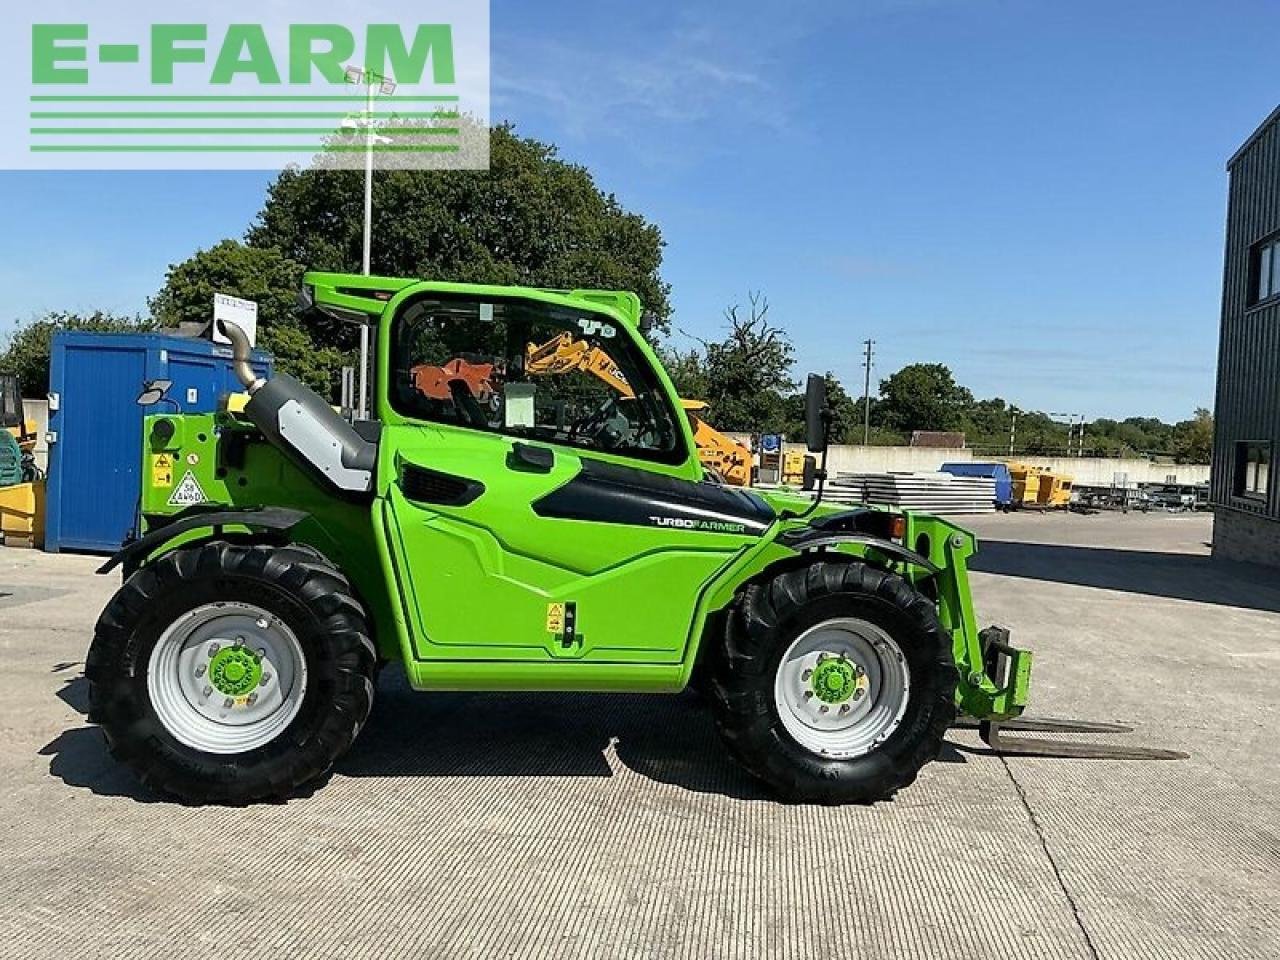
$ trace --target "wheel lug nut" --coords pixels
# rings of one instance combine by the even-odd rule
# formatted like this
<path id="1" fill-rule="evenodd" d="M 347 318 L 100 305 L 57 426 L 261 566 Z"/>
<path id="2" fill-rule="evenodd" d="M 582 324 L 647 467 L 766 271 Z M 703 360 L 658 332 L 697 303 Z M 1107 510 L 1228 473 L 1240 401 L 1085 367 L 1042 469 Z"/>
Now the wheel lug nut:
<path id="1" fill-rule="evenodd" d="M 841 713 L 846 713 L 851 709 L 848 703 L 841 705 L 840 710 Z"/>
<path id="2" fill-rule="evenodd" d="M 855 700 L 861 699 L 864 695 L 864 691 L 860 688 L 854 691 L 854 697 Z"/>
<path id="3" fill-rule="evenodd" d="M 223 705 L 225 709 L 229 709 L 233 707 L 234 703 L 233 699 L 228 697 L 224 701 Z"/>
<path id="4" fill-rule="evenodd" d="M 813 691 L 804 691 L 804 698 L 807 700 L 811 699 L 813 695 Z"/>
<path id="5" fill-rule="evenodd" d="M 248 695 L 246 703 L 250 706 L 254 705 L 258 699 L 258 694 L 255 692 Z"/>
<path id="6" fill-rule="evenodd" d="M 801 680 L 808 681 L 812 676 L 812 670 L 805 670 L 802 674 Z"/>
<path id="7" fill-rule="evenodd" d="M 271 673 L 263 672 L 260 682 L 260 685 L 265 686 L 270 682 L 271 678 Z"/>
<path id="8" fill-rule="evenodd" d="M 212 687 L 207 685 L 203 689 L 202 694 L 202 698 L 207 698 L 211 695 L 212 691 Z"/>
<path id="9" fill-rule="evenodd" d="M 212 643 L 208 649 L 208 656 L 211 658 L 215 656 L 220 650 L 220 645 L 217 643 Z"/>
<path id="10" fill-rule="evenodd" d="M 829 712 L 829 707 L 825 704 L 820 707 L 820 713 L 826 714 L 825 713 Z"/>
<path id="11" fill-rule="evenodd" d="M 196 667 L 195 672 L 195 676 L 198 678 L 202 677 L 206 671 L 206 666 L 203 664 L 201 664 Z"/>
<path id="12" fill-rule="evenodd" d="M 256 626 L 260 629 L 264 630 L 268 628 L 270 623 L 265 619 L 258 619 L 256 622 Z"/>

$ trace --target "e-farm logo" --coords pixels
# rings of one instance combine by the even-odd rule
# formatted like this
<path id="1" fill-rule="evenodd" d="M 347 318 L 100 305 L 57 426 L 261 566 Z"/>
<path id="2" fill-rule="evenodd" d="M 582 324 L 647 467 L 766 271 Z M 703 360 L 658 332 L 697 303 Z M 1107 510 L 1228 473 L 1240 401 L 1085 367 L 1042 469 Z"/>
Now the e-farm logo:
<path id="1" fill-rule="evenodd" d="M 258 22 L 265 5 L 241 0 L 217 7 L 218 22 L 182 20 L 183 7 L 205 14 L 204 4 L 132 2 L 104 16 L 103 3 L 55 0 L 31 14 L 28 33 L 31 88 L 24 109 L 22 151 L 7 137 L 6 167 L 179 168 L 273 168 L 310 163 L 341 169 L 366 167 L 473 169 L 488 166 L 488 4 L 446 0 L 399 4 L 404 19 L 387 18 L 387 3 L 379 4 L 377 22 L 351 22 L 352 5 L 319 0 L 265 4 L 269 13 L 296 7 L 300 22 Z M 64 16 L 74 9 L 87 14 L 79 20 Z"/>

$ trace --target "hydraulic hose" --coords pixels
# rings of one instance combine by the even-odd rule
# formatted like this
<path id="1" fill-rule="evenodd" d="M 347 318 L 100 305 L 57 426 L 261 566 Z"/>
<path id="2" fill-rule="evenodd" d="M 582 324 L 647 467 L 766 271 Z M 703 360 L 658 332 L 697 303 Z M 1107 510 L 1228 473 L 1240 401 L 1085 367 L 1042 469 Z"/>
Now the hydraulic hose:
<path id="1" fill-rule="evenodd" d="M 230 321 L 219 319 L 218 323 L 223 334 L 231 341 L 233 353 L 233 370 L 235 374 L 250 395 L 254 394 L 266 384 L 266 380 L 257 376 L 251 365 L 252 350 L 246 335 L 238 325 Z"/>

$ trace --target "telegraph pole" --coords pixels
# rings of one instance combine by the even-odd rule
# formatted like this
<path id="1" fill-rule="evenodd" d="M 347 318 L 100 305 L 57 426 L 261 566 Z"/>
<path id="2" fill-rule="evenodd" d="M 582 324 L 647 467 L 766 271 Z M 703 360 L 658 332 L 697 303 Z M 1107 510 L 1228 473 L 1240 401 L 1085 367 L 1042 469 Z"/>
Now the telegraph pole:
<path id="1" fill-rule="evenodd" d="M 870 418 L 870 385 L 874 354 L 874 340 L 869 339 L 864 342 L 866 348 L 864 365 L 865 369 L 864 392 L 864 446 L 869 446 Z"/>
<path id="2" fill-rule="evenodd" d="M 1016 409 L 1011 412 L 1011 423 L 1009 439 L 1009 457 L 1014 456 L 1016 433 L 1016 427 L 1018 415 Z"/>

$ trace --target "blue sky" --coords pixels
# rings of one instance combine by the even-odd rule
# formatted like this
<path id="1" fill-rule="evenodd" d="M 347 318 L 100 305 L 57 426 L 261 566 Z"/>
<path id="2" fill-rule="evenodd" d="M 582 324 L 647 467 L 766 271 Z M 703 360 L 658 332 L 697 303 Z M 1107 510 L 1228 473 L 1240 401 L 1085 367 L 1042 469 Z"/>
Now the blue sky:
<path id="1" fill-rule="evenodd" d="M 878 377 L 914 360 L 945 362 L 978 396 L 1002 396 L 1027 408 L 1105 416 L 1153 415 L 1178 420 L 1212 401 L 1221 276 L 1227 157 L 1280 100 L 1275 54 L 1280 8 L 1272 2 L 1044 3 L 1027 0 L 848 0 L 844 2 L 635 4 L 605 0 L 531 4 L 493 0 L 493 116 L 560 145 L 563 156 L 591 167 L 600 185 L 663 227 L 678 329 L 715 337 L 723 307 L 761 289 L 797 345 L 797 371 L 831 369 L 853 386 L 861 383 L 861 340 L 878 340 Z M 45 309 L 142 311 L 170 263 L 246 228 L 261 205 L 268 174 L 0 174 L 0 205 L 10 226 L 0 241 L 1 331 Z"/>

